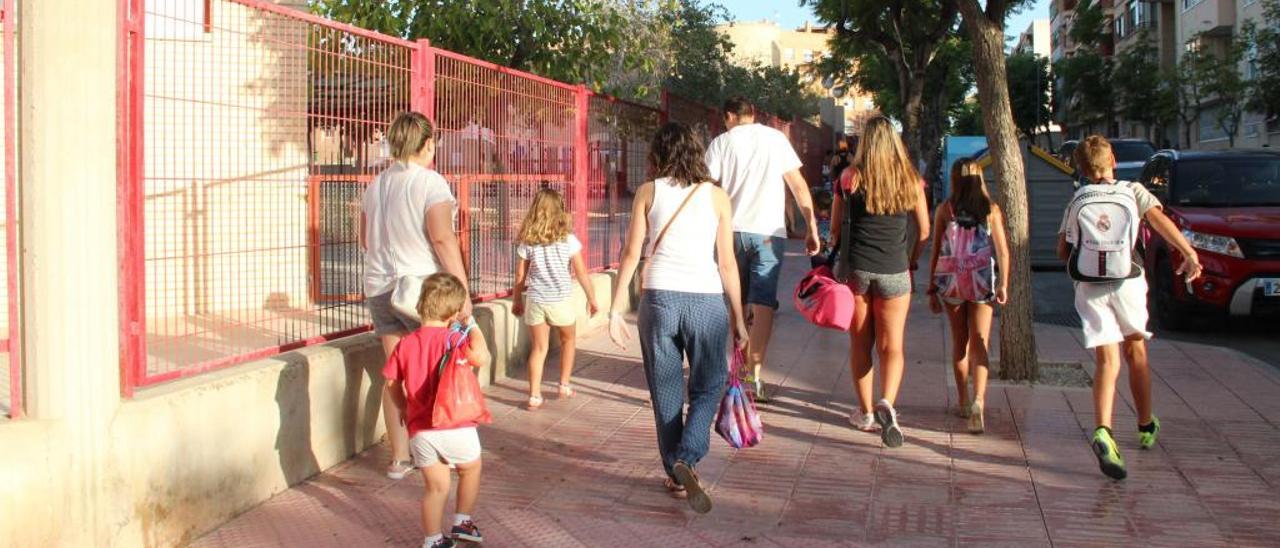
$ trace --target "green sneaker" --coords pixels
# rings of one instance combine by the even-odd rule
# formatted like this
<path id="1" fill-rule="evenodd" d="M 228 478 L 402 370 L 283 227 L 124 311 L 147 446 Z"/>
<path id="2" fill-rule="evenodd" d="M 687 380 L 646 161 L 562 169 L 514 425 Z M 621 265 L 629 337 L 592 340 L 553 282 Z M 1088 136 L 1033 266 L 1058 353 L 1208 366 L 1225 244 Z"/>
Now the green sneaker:
<path id="1" fill-rule="evenodd" d="M 1110 478 L 1117 480 L 1123 480 L 1127 475 L 1123 458 L 1120 454 L 1109 429 L 1105 427 L 1098 427 L 1094 432 L 1091 446 L 1098 460 L 1101 471 Z"/>
<path id="2" fill-rule="evenodd" d="M 1155 443 L 1161 428 L 1159 419 L 1153 414 L 1151 423 L 1144 426 L 1140 426 L 1138 434 L 1141 449 L 1150 449 Z"/>

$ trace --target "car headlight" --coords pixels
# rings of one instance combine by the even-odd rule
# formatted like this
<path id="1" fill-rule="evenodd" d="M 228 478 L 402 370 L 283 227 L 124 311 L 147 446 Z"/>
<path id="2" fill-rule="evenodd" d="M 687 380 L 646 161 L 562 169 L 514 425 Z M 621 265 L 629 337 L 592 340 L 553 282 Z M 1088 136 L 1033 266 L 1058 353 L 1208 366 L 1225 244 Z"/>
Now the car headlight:
<path id="1" fill-rule="evenodd" d="M 1183 229 L 1182 233 L 1191 245 L 1194 248 L 1205 251 L 1238 258 L 1244 258 L 1243 252 L 1234 238 L 1226 236 L 1215 235 L 1197 232 L 1187 229 Z"/>

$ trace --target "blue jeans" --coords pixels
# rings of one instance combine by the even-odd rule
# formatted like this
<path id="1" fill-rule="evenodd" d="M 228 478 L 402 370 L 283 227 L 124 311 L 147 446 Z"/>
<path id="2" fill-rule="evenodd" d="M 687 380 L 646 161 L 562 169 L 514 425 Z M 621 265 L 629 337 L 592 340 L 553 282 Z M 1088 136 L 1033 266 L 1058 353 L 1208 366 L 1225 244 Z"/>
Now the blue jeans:
<path id="1" fill-rule="evenodd" d="M 764 306 L 774 309 L 778 308 L 777 292 L 785 246 L 785 238 L 744 232 L 734 232 L 734 247 L 741 283 L 741 289 L 745 303 Z"/>
<path id="2" fill-rule="evenodd" d="M 664 468 L 670 477 L 675 463 L 680 460 L 694 467 L 709 451 L 710 429 L 726 387 L 729 328 L 727 309 L 723 294 L 705 294 L 658 290 L 645 290 L 641 298 L 638 321 L 640 346 L 654 413 L 659 448 Z M 686 355 L 690 365 L 688 385 L 686 389 L 682 368 Z M 686 390 L 689 402 L 688 413 L 684 413 Z"/>

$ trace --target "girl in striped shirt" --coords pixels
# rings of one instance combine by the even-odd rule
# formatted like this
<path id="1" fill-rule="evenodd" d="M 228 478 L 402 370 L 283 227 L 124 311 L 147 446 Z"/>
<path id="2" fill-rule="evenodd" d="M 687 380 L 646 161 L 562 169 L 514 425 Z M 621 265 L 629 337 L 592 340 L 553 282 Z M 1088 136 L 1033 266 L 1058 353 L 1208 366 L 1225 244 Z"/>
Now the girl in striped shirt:
<path id="1" fill-rule="evenodd" d="M 570 382 L 575 356 L 575 327 L 579 311 L 572 302 L 573 278 L 577 278 L 586 296 L 590 316 L 597 313 L 597 302 L 581 253 L 582 245 L 572 232 L 572 225 L 562 196 L 554 189 L 544 188 L 537 193 L 520 229 L 517 248 L 518 261 L 513 299 L 513 314 L 523 317 L 530 329 L 531 347 L 528 364 L 529 382 L 528 410 L 538 409 L 543 403 L 541 392 L 542 372 L 548 351 L 551 327 L 559 328 L 561 367 L 558 397 L 568 397 L 574 395 Z"/>

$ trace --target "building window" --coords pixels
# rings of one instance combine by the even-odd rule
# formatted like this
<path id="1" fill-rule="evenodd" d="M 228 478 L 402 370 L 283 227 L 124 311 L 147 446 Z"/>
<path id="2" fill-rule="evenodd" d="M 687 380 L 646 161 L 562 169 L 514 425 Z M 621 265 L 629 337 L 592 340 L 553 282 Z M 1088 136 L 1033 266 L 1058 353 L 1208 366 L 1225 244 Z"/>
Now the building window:
<path id="1" fill-rule="evenodd" d="M 810 63 L 814 61 L 814 52 L 811 50 L 803 50 L 803 58 L 806 63 Z"/>
<path id="2" fill-rule="evenodd" d="M 1223 140 L 1227 140 L 1227 134 L 1220 126 L 1218 122 L 1218 108 L 1201 110 L 1198 121 L 1199 129 L 1199 141 L 1204 142 Z"/>
<path id="3" fill-rule="evenodd" d="M 1184 11 L 1194 7 L 1198 5 L 1204 1 L 1202 0 L 1183 0 L 1183 7 Z"/>
<path id="4" fill-rule="evenodd" d="M 1257 44 L 1253 42 L 1245 55 L 1246 62 L 1245 79 L 1251 81 L 1257 78 L 1258 74 L 1258 57 Z"/>

